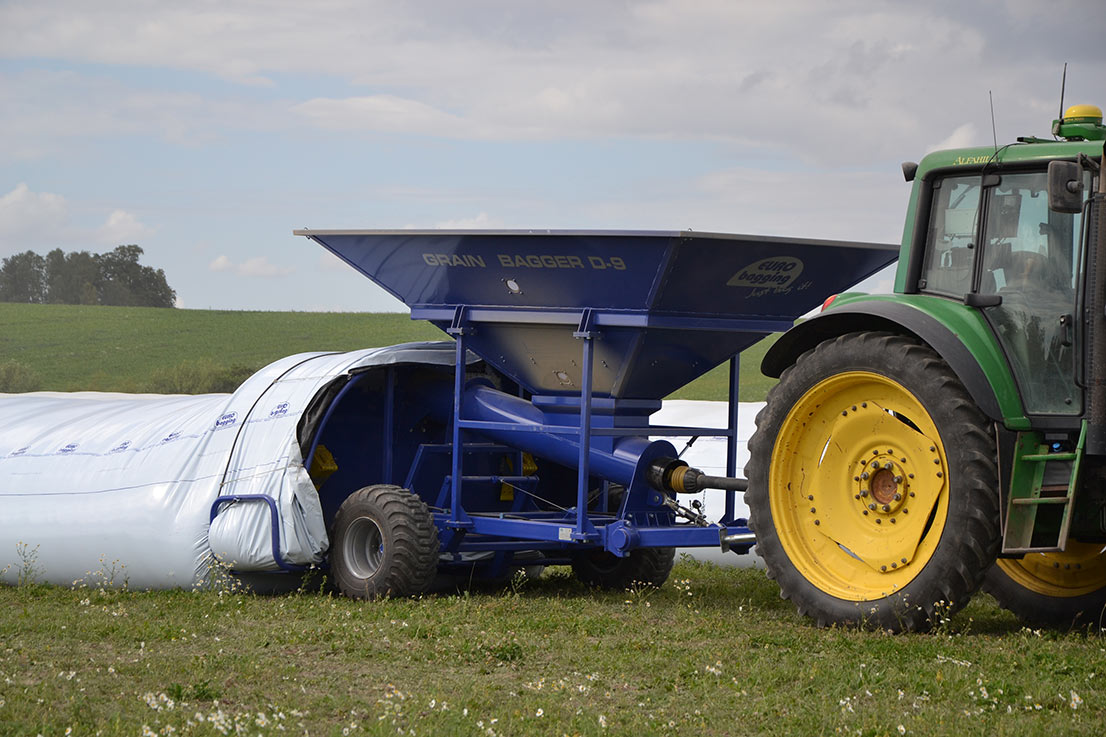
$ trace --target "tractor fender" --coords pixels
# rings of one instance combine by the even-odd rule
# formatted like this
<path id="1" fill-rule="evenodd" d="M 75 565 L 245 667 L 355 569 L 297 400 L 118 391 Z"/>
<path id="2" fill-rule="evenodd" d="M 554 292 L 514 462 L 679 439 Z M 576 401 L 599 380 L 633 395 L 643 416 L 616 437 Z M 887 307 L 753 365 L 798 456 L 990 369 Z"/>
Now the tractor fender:
<path id="1" fill-rule="evenodd" d="M 961 339 L 947 325 L 915 306 L 895 301 L 866 300 L 856 303 L 837 306 L 797 325 L 780 337 L 764 356 L 760 370 L 767 376 L 777 378 L 805 352 L 823 341 L 846 333 L 879 330 L 911 335 L 923 341 L 940 354 L 963 384 L 980 410 L 991 419 L 1003 423 L 1005 418 L 994 388 L 983 368 Z M 1019 402 L 1016 408 L 1006 407 L 1008 415 L 1013 408 L 1019 416 L 1024 414 Z"/>

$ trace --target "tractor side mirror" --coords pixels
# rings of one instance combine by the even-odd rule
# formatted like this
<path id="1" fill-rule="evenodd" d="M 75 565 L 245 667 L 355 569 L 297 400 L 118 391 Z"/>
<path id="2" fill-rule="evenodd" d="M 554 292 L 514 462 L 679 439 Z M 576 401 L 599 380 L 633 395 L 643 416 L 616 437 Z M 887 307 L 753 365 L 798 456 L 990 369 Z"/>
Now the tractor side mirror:
<path id="1" fill-rule="evenodd" d="M 1073 214 L 1081 212 L 1083 203 L 1083 174 L 1081 166 L 1077 162 L 1065 161 L 1050 161 L 1048 168 L 1048 186 L 1049 206 L 1052 211 Z"/>

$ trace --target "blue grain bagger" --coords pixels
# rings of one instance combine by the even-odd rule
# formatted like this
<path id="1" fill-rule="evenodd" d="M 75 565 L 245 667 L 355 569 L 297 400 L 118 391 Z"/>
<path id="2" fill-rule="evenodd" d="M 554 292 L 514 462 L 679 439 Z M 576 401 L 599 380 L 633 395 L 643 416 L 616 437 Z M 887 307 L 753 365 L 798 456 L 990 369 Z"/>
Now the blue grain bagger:
<path id="1" fill-rule="evenodd" d="M 896 259 L 898 246 L 690 232 L 490 231 L 349 231 L 295 230 L 320 244 L 409 306 L 412 318 L 431 321 L 454 339 L 456 359 L 453 367 L 407 364 L 381 372 L 354 374 L 332 390 L 344 395 L 317 416 L 304 415 L 312 440 L 306 462 L 315 479 L 331 536 L 330 567 L 343 593 L 364 597 L 418 592 L 451 568 L 493 578 L 508 574 L 513 567 L 570 563 L 583 581 L 607 587 L 663 582 L 671 568 L 674 548 L 716 546 L 746 553 L 755 540 L 745 521 L 734 516 L 734 495 L 746 489 L 736 467 L 738 353 L 765 336 L 790 328 L 795 319 Z M 725 361 L 731 361 L 728 428 L 649 426 L 663 398 Z M 682 463 L 673 444 L 649 437 L 728 437 L 727 477 L 708 476 Z M 680 503 L 678 493 L 727 489 L 726 513 L 714 521 Z"/>

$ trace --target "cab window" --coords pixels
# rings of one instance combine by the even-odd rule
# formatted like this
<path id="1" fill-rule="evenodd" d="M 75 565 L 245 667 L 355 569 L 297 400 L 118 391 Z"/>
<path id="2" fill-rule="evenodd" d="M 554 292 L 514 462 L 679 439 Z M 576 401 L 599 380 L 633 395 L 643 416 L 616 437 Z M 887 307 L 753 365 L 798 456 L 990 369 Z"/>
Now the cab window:
<path id="1" fill-rule="evenodd" d="M 926 259 L 923 268 L 923 281 L 918 285 L 927 291 L 961 298 L 971 290 L 975 242 L 979 221 L 981 178 L 978 174 L 970 177 L 949 177 L 936 182 L 928 230 Z"/>

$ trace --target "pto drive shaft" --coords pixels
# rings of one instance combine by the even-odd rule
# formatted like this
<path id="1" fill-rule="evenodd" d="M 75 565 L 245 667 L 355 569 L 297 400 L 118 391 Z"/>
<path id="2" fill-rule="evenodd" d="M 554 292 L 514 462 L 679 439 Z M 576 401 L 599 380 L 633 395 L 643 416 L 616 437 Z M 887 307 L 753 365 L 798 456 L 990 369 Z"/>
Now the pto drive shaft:
<path id="1" fill-rule="evenodd" d="M 745 492 L 748 486 L 748 480 L 739 478 L 709 476 L 696 469 L 690 467 L 686 462 L 670 458 L 659 458 L 654 460 L 649 469 L 649 484 L 658 490 L 680 493 L 697 493 L 706 489 L 718 489 Z"/>

